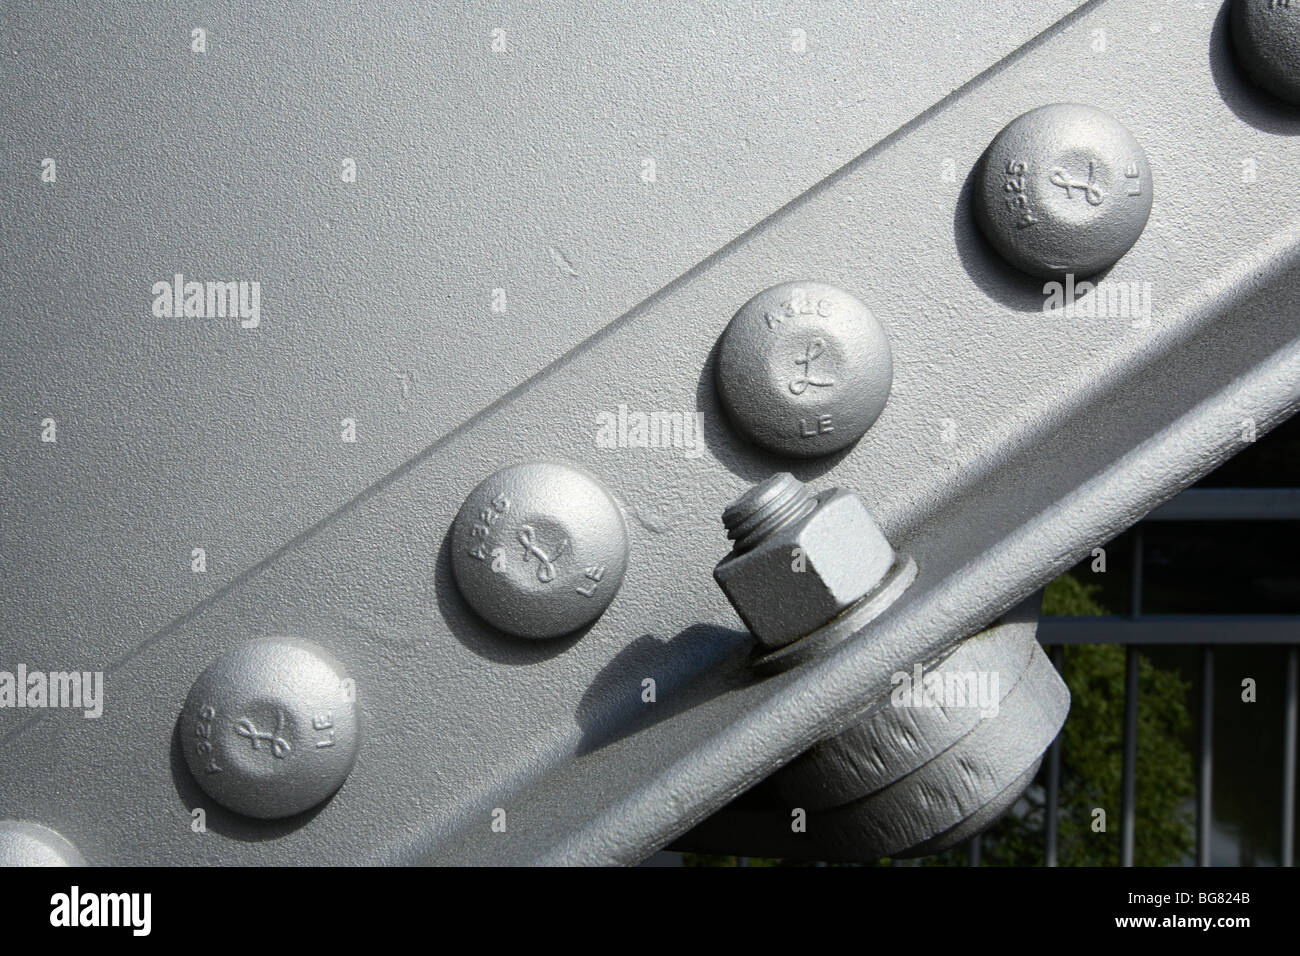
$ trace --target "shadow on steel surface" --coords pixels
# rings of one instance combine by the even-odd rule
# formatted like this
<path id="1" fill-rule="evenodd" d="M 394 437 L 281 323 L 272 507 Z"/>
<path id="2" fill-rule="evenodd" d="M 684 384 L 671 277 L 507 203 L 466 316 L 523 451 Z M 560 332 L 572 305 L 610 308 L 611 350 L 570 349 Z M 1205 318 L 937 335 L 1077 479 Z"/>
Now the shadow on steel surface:
<path id="1" fill-rule="evenodd" d="M 621 650 L 596 676 L 579 701 L 574 715 L 583 732 L 577 753 L 587 754 L 670 718 L 711 697 L 727 692 L 728 687 L 754 679 L 747 666 L 753 641 L 749 632 L 729 629 L 714 625 L 696 624 L 664 640 L 652 634 L 643 635 Z M 644 679 L 654 678 L 655 701 L 644 700 Z"/>
<path id="2" fill-rule="evenodd" d="M 1238 63 L 1232 44 L 1230 17 L 1233 0 L 1227 0 L 1220 9 L 1213 25 L 1208 46 L 1208 57 L 1211 76 L 1223 101 L 1237 118 L 1259 130 L 1273 134 L 1291 136 L 1300 135 L 1300 110 L 1283 101 L 1254 83 Z"/>

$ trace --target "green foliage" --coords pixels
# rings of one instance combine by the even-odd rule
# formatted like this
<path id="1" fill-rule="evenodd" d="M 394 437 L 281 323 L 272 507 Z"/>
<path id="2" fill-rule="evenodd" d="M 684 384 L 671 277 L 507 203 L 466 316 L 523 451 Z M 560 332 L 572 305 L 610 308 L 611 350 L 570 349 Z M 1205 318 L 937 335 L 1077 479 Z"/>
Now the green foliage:
<path id="1" fill-rule="evenodd" d="M 1081 582 L 1073 573 L 1067 572 L 1051 582 L 1045 589 L 1040 615 L 1044 617 L 1067 617 L 1102 616 L 1112 612 L 1103 607 L 1099 600 L 1102 585 Z"/>
<path id="2" fill-rule="evenodd" d="M 1059 853 L 1062 865 L 1118 865 L 1124 700 L 1125 648 L 1114 645 L 1086 645 L 1066 648 L 1064 671 L 1074 701 L 1062 743 L 1062 779 Z M 1191 724 L 1185 701 L 1190 688 L 1177 672 L 1159 669 L 1139 654 L 1139 689 L 1137 771 L 1137 814 L 1135 830 L 1135 864 L 1153 866 L 1177 865 L 1193 847 L 1193 818 L 1182 804 L 1194 792 L 1191 757 L 1182 741 Z M 1107 834 L 1092 833 L 1092 808 L 1106 809 Z"/>
<path id="3" fill-rule="evenodd" d="M 1063 866 L 1113 866 L 1119 864 L 1126 648 L 1116 645 L 1080 645 L 1065 647 L 1063 673 L 1072 698 L 1071 710 L 1062 733 L 1058 826 L 1058 863 Z M 1191 723 L 1185 702 L 1191 686 L 1175 671 L 1157 668 L 1139 654 L 1139 688 L 1135 864 L 1160 867 L 1179 864 L 1194 847 L 1193 815 L 1183 804 L 1194 792 L 1191 757 L 1184 742 Z M 1036 781 L 1012 810 L 982 836 L 981 863 L 987 865 L 1040 865 L 1043 859 L 1047 760 Z M 1044 596 L 1043 615 L 1094 616 L 1110 613 L 1098 603 L 1099 585 L 1083 583 L 1069 572 L 1051 583 Z M 933 862 L 948 865 L 965 861 L 964 847 L 933 858 Z M 1093 832 L 1095 808 L 1105 810 L 1105 832 Z"/>

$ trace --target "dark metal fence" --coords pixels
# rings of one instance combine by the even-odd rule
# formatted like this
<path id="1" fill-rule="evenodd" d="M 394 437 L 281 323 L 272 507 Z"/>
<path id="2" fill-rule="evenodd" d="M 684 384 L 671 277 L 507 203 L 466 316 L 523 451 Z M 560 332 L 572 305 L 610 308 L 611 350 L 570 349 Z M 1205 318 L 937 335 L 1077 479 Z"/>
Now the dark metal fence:
<path id="1" fill-rule="evenodd" d="M 1134 865 L 1139 693 L 1139 647 L 1143 645 L 1199 645 L 1202 694 L 1197 771 L 1196 829 L 1198 866 L 1210 866 L 1212 803 L 1214 716 L 1213 689 L 1216 645 L 1289 644 L 1286 656 L 1283 743 L 1279 784 L 1282 788 L 1281 865 L 1294 866 L 1298 699 L 1300 695 L 1300 615 L 1143 615 L 1142 610 L 1143 529 L 1141 523 L 1132 530 L 1132 583 L 1129 615 L 1067 618 L 1044 617 L 1040 622 L 1039 639 L 1050 651 L 1058 670 L 1062 668 L 1064 644 L 1123 644 L 1126 648 L 1125 699 L 1123 733 L 1120 865 Z M 1271 521 L 1300 519 L 1300 489 L 1191 489 L 1149 515 L 1143 521 Z M 1044 862 L 1049 866 L 1057 865 L 1057 826 L 1061 758 L 1059 737 L 1047 754 Z M 978 837 L 969 844 L 970 863 L 979 863 L 980 843 Z"/>

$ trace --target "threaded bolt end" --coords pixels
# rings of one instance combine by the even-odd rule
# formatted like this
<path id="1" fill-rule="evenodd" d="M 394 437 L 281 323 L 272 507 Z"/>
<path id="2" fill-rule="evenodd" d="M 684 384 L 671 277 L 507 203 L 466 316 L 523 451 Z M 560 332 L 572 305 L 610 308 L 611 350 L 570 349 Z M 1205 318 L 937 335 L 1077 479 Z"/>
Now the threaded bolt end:
<path id="1" fill-rule="evenodd" d="M 753 487 L 724 511 L 722 520 L 727 530 L 728 537 L 734 541 L 734 552 L 739 553 L 749 550 L 766 538 L 811 513 L 817 507 L 817 500 L 806 485 L 788 473 L 778 473 Z"/>

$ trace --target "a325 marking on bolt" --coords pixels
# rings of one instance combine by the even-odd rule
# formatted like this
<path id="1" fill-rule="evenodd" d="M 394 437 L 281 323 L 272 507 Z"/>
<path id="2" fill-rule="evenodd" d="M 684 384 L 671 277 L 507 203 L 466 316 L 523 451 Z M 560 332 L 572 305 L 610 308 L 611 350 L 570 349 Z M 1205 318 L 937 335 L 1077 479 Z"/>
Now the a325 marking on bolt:
<path id="1" fill-rule="evenodd" d="M 481 509 L 478 516 L 479 520 L 470 529 L 471 536 L 479 540 L 478 545 L 469 551 L 471 556 L 485 562 L 490 556 L 494 557 L 492 570 L 499 571 L 497 555 L 498 548 L 490 552 L 486 549 L 485 540 L 489 535 L 495 522 L 509 511 L 510 505 L 508 497 L 504 494 L 498 494 L 493 499 L 489 507 Z"/>
<path id="2" fill-rule="evenodd" d="M 195 734 L 199 739 L 195 745 L 195 751 L 205 763 L 204 769 L 208 773 L 219 773 L 223 770 L 216 762 L 211 741 L 213 730 L 213 722 L 216 717 L 216 709 L 209 705 L 204 705 L 199 712 L 199 718 L 195 724 Z"/>
<path id="3" fill-rule="evenodd" d="M 514 536 L 522 550 L 522 560 L 527 566 L 536 561 L 535 577 L 540 584 L 551 585 L 557 577 L 557 563 L 570 549 L 570 540 L 565 536 L 554 549 L 543 543 L 537 530 L 533 525 L 520 525 Z M 505 548 L 499 546 L 488 549 L 488 539 L 497 524 L 510 510 L 510 499 L 505 493 L 496 495 L 489 507 L 480 509 L 478 520 L 470 529 L 470 534 L 478 542 L 468 553 L 482 562 L 491 559 L 490 568 L 494 573 L 504 573 L 507 563 L 507 553 Z M 577 593 L 589 598 L 605 575 L 604 566 L 593 566 L 584 569 L 584 577 L 592 582 L 588 587 L 574 586 Z"/>
<path id="4" fill-rule="evenodd" d="M 1007 203 L 1018 215 L 1017 228 L 1027 228 L 1040 221 L 1034 216 L 1029 201 L 1025 184 L 1025 178 L 1027 171 L 1027 164 L 1021 161 L 1009 161 L 1006 167 L 1006 180 L 1003 186 L 1004 191 L 1008 193 Z"/>
<path id="5" fill-rule="evenodd" d="M 788 319 L 814 315 L 823 318 L 829 318 L 833 311 L 833 303 L 826 297 L 814 301 L 806 289 L 796 288 L 791 293 L 790 297 L 782 302 L 776 312 L 764 312 L 764 319 L 769 329 L 775 332 Z"/>
<path id="6" fill-rule="evenodd" d="M 825 340 L 816 336 L 807 342 L 802 352 L 795 355 L 793 362 L 798 371 L 792 376 L 788 384 L 789 391 L 796 396 L 804 395 L 810 388 L 834 388 L 835 377 L 814 367 L 819 359 L 823 359 L 823 366 L 829 362 Z M 764 319 L 770 331 L 776 332 L 787 320 L 803 317 L 831 318 L 835 304 L 827 297 L 815 298 L 804 288 L 797 286 L 775 311 L 764 312 Z M 828 413 L 812 419 L 800 418 L 797 423 L 797 432 L 805 440 L 834 432 L 832 415 Z"/>

